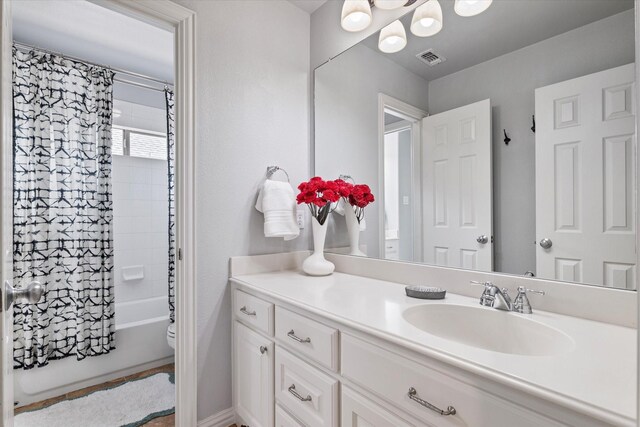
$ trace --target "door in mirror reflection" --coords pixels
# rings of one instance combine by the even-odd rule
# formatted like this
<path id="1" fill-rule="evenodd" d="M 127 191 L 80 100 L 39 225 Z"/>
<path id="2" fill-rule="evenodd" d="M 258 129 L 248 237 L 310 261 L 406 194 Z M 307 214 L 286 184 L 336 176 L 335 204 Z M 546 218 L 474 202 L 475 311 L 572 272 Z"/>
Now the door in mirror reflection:
<path id="1" fill-rule="evenodd" d="M 553 279 L 596 284 L 623 289 L 635 289 L 636 260 L 635 241 L 635 120 L 633 109 L 634 64 L 629 64 L 537 89 L 535 93 L 536 117 L 539 121 L 536 133 L 536 231 L 538 242 L 536 258 L 537 275 Z"/>
<path id="2" fill-rule="evenodd" d="M 424 261 L 431 264 L 486 271 L 492 271 L 492 188 L 491 165 L 491 124 L 490 99 L 426 117 L 423 121 L 422 143 L 423 147 L 423 173 Z"/>

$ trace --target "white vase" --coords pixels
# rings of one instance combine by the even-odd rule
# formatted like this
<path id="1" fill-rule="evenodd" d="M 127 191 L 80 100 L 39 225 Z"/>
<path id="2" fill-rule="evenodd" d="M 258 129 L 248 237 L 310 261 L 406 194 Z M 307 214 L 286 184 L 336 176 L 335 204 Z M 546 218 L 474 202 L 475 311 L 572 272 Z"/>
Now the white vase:
<path id="1" fill-rule="evenodd" d="M 360 250 L 359 246 L 360 228 L 360 223 L 359 223 L 353 208 L 350 204 L 346 204 L 344 209 L 345 215 L 346 224 L 350 242 L 350 255 L 362 256 L 366 256 L 366 254 Z"/>
<path id="2" fill-rule="evenodd" d="M 312 227 L 314 246 L 314 253 L 304 261 L 302 267 L 303 271 L 308 274 L 314 276 L 324 276 L 332 274 L 335 268 L 334 264 L 324 258 L 324 247 L 327 229 L 328 221 L 327 221 L 321 226 L 315 217 L 312 217 Z"/>

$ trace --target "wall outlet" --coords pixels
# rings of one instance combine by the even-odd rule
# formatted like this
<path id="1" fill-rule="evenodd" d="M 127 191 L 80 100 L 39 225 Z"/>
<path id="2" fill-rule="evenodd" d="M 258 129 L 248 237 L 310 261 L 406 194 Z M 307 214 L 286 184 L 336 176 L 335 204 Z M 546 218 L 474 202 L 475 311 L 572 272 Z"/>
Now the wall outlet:
<path id="1" fill-rule="evenodd" d="M 300 229 L 303 229 L 305 224 L 305 207 L 301 206 L 298 206 L 296 212 L 296 220 L 297 224 Z"/>
<path id="2" fill-rule="evenodd" d="M 403 197 L 402 201 L 403 205 L 409 205 L 409 196 L 403 196 Z"/>

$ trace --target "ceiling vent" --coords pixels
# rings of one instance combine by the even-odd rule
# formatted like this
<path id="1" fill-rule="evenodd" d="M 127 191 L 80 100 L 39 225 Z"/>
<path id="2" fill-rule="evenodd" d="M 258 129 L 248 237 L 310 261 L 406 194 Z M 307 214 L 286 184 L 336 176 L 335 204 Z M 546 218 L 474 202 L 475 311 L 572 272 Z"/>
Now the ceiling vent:
<path id="1" fill-rule="evenodd" d="M 447 59 L 445 57 L 437 53 L 433 49 L 429 49 L 416 55 L 418 59 L 430 66 L 434 66 L 441 63 Z"/>

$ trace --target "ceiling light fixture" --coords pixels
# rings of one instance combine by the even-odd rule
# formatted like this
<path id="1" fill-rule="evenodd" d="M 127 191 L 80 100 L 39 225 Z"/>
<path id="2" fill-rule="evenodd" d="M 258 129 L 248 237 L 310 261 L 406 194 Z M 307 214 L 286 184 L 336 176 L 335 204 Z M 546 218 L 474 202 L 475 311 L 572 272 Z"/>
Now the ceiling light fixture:
<path id="1" fill-rule="evenodd" d="M 455 12 L 459 15 L 464 17 L 468 17 L 477 15 L 485 11 L 492 4 L 492 0 L 455 0 L 454 7 Z"/>
<path id="2" fill-rule="evenodd" d="M 370 25 L 372 18 L 371 8 L 368 0 L 345 0 L 342 10 L 341 21 L 341 25 L 344 30 L 351 32 L 357 32 L 365 29 Z"/>
<path id="3" fill-rule="evenodd" d="M 404 6 L 407 2 L 407 0 L 374 0 L 374 4 L 377 8 L 385 10 L 390 10 L 397 9 Z"/>
<path id="4" fill-rule="evenodd" d="M 385 53 L 393 53 L 398 52 L 406 46 L 407 41 L 406 33 L 404 27 L 400 21 L 396 20 L 382 29 L 380 32 L 378 48 Z"/>
<path id="5" fill-rule="evenodd" d="M 438 0 L 428 0 L 427 2 L 415 9 L 410 28 L 413 34 L 420 37 L 426 37 L 435 35 L 443 28 L 443 17 L 441 5 L 439 4 Z"/>

